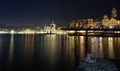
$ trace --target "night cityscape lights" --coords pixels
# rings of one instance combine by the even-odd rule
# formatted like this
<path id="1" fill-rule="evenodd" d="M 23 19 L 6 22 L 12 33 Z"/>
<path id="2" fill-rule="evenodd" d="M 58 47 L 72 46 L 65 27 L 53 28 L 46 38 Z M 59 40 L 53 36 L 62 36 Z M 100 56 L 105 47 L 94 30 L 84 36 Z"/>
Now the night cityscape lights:
<path id="1" fill-rule="evenodd" d="M 18 29 L 15 29 L 11 28 L 13 29 L 1 28 L 0 33 L 1 34 L 10 34 L 8 33 L 17 34 L 64 34 L 71 33 L 75 33 L 74 29 L 112 29 L 116 29 L 120 28 L 120 20 L 116 19 L 117 17 L 117 12 L 116 8 L 113 8 L 111 12 L 111 15 L 109 19 L 107 15 L 104 15 L 102 19 L 98 20 L 99 19 L 91 19 L 93 18 L 83 19 L 75 20 L 71 22 L 70 21 L 70 26 L 67 28 L 65 29 L 69 29 L 68 30 L 64 30 L 60 27 L 57 28 L 55 23 L 54 22 L 53 20 L 52 23 L 50 25 L 46 26 L 45 25 L 43 29 L 40 29 L 39 25 L 38 27 L 37 25 L 37 29 L 29 28 L 22 28 L 24 29 L 19 28 L 19 32 Z M 79 32 L 86 32 L 83 30 L 78 30 L 80 31 L 76 31 Z M 72 29 L 74 30 L 69 30 L 70 29 Z"/>

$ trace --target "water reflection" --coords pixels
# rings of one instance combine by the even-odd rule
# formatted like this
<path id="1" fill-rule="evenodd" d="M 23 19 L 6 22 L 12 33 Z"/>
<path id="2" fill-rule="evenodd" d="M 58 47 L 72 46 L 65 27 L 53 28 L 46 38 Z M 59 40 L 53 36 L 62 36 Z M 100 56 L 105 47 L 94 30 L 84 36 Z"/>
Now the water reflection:
<path id="1" fill-rule="evenodd" d="M 71 57 L 71 60 L 74 61 L 74 49 L 75 45 L 74 47 L 75 43 L 74 40 L 75 42 L 74 37 L 68 37 L 67 39 L 69 40 L 65 42 L 67 42 L 67 46 L 65 47 L 67 47 L 66 50 L 67 51 L 66 54 L 68 53 L 68 57 Z"/>
<path id="2" fill-rule="evenodd" d="M 34 35 L 34 65 L 41 68 L 45 68 L 46 66 L 46 69 L 50 69 L 48 68 L 54 69 L 55 65 L 56 67 L 55 63 L 56 65 L 57 55 L 57 46 L 56 41 L 57 41 L 56 37 L 57 39 L 56 34 L 48 34 L 46 35 Z"/>
<path id="3" fill-rule="evenodd" d="M 13 57 L 14 47 L 14 34 L 11 34 L 10 41 L 9 54 L 8 61 L 9 59 L 8 64 L 11 66 L 13 66 L 9 64 L 12 64 Z"/>
<path id="4" fill-rule="evenodd" d="M 2 36 L 0 34 L 0 64 L 1 62 L 2 58 L 1 60 L 2 56 Z"/>
<path id="5" fill-rule="evenodd" d="M 119 56 L 120 48 L 120 38 L 115 38 L 114 45 L 115 53 L 116 59 L 120 59 L 120 54 Z"/>
<path id="6" fill-rule="evenodd" d="M 86 44 L 84 39 L 86 38 L 82 36 L 73 36 L 68 38 L 72 39 L 68 41 L 72 43 L 69 43 L 69 48 L 73 48 L 71 49 L 76 51 L 72 52 L 75 53 L 73 57 L 73 58 L 76 57 L 78 59 L 83 59 L 85 56 L 85 46 Z M 70 53 L 71 53 L 71 52 L 70 51 Z"/>
<path id="7" fill-rule="evenodd" d="M 54 34 L 50 34 L 52 35 L 46 35 L 45 37 L 45 41 L 43 42 L 44 46 L 45 57 L 48 61 L 48 63 L 49 61 L 51 65 L 55 64 L 56 52 L 56 35 Z"/>
<path id="8" fill-rule="evenodd" d="M 114 59 L 115 58 L 114 53 L 114 46 L 113 45 L 114 41 L 112 37 L 109 37 L 108 40 L 108 50 L 109 58 Z"/>
<path id="9" fill-rule="evenodd" d="M 25 61 L 24 62 L 29 65 L 30 62 L 30 65 L 33 59 L 33 55 L 34 47 L 34 35 L 30 35 L 28 34 L 26 35 L 25 36 L 25 41 L 24 45 L 25 43 L 24 53 L 24 57 Z"/>
<path id="10" fill-rule="evenodd" d="M 93 43 L 92 52 L 94 53 L 94 57 L 97 58 L 98 56 L 98 50 L 99 42 L 98 44 L 99 38 L 95 37 L 92 39 Z"/>
<path id="11" fill-rule="evenodd" d="M 102 42 L 103 40 L 101 36 L 99 39 L 99 40 L 98 44 L 99 42 L 98 49 L 98 56 L 99 58 L 103 58 L 104 56 L 103 47 L 103 43 Z"/>
<path id="12" fill-rule="evenodd" d="M 78 39 L 80 40 L 79 44 L 80 48 L 80 59 L 83 59 L 85 56 L 85 46 L 83 45 L 87 45 L 83 42 L 85 42 L 84 39 L 84 37 L 82 36 Z"/>
<path id="13" fill-rule="evenodd" d="M 89 37 L 90 42 L 89 40 L 88 43 L 89 47 L 90 45 L 89 50 L 89 52 L 91 52 L 95 54 L 93 55 L 97 58 L 103 58 L 104 57 L 114 59 L 115 57 L 114 52 L 115 54 L 114 49 L 114 45 L 112 44 L 116 43 L 113 41 L 116 41 L 112 38 L 114 37 L 91 37 L 93 38 Z"/>
<path id="14" fill-rule="evenodd" d="M 73 71 L 75 70 L 77 65 L 81 59 L 85 58 L 86 53 L 88 52 L 92 52 L 96 58 L 103 58 L 105 57 L 113 59 L 119 59 L 120 61 L 120 54 L 119 56 L 120 48 L 120 37 L 98 37 L 88 36 L 87 38 L 83 36 L 76 36 L 58 35 L 54 34 L 36 35 L 32 35 L 28 34 L 26 35 L 12 35 L 0 36 L 0 64 L 2 64 L 6 65 L 6 63 L 10 63 L 8 64 L 14 67 L 13 68 L 19 67 L 22 66 L 34 67 L 40 70 L 44 69 L 42 70 L 47 71 L 45 70 L 55 71 Z M 10 44 L 8 45 L 5 44 Z"/>

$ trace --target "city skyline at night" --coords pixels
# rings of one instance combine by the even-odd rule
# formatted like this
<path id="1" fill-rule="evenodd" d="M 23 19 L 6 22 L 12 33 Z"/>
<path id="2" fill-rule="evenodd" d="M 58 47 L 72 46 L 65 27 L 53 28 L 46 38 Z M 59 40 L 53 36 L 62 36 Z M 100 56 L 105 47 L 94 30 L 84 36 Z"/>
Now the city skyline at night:
<path id="1" fill-rule="evenodd" d="M 0 0 L 0 71 L 120 71 L 120 54 L 119 56 L 120 48 L 120 4 L 120 0 Z"/>
<path id="2" fill-rule="evenodd" d="M 119 1 L 113 1 L 105 0 L 107 1 L 101 0 L 97 1 L 97 0 L 88 1 L 86 0 L 79 1 L 79 0 L 50 0 L 52 1 L 46 0 L 39 0 L 41 1 L 35 0 L 9 0 L 11 1 L 8 0 L 4 1 L 0 1 L 0 24 L 7 25 L 38 25 L 42 26 L 50 24 L 52 20 L 54 20 L 56 24 L 56 25 L 60 26 L 69 25 L 69 23 L 73 20 L 84 18 L 102 18 L 106 13 L 109 17 L 111 15 L 111 11 L 114 6 L 117 9 L 118 13 L 118 17 L 120 17 L 119 12 L 120 14 Z"/>

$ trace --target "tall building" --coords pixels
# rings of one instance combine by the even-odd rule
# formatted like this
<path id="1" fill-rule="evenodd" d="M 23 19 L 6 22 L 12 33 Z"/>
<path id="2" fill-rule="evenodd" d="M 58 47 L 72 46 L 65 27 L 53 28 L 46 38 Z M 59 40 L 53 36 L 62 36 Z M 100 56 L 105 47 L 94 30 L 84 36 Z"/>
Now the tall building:
<path id="1" fill-rule="evenodd" d="M 56 29 L 56 26 L 53 20 L 51 24 L 50 25 L 51 30 L 52 29 Z"/>
<path id="2" fill-rule="evenodd" d="M 118 17 L 117 16 L 117 12 L 116 8 L 113 8 L 111 12 L 112 13 L 111 17 L 114 18 Z"/>
<path id="3" fill-rule="evenodd" d="M 51 33 L 56 33 L 56 24 L 55 26 L 54 21 L 52 21 L 52 22 L 49 26 L 45 26 L 44 29 L 46 32 L 46 33 L 53 34 Z"/>

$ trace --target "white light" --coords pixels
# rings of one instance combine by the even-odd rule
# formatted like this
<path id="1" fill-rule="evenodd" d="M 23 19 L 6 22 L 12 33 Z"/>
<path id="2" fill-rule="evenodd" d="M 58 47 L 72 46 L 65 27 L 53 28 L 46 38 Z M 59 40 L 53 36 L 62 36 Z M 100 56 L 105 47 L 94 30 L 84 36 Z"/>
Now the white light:
<path id="1" fill-rule="evenodd" d="M 69 33 L 74 33 L 76 31 L 69 31 Z"/>
<path id="2" fill-rule="evenodd" d="M 11 30 L 11 34 L 14 34 L 15 31 L 13 30 Z"/>
<path id="3" fill-rule="evenodd" d="M 114 26 L 109 26 L 110 29 L 114 28 L 112 27 Z"/>

